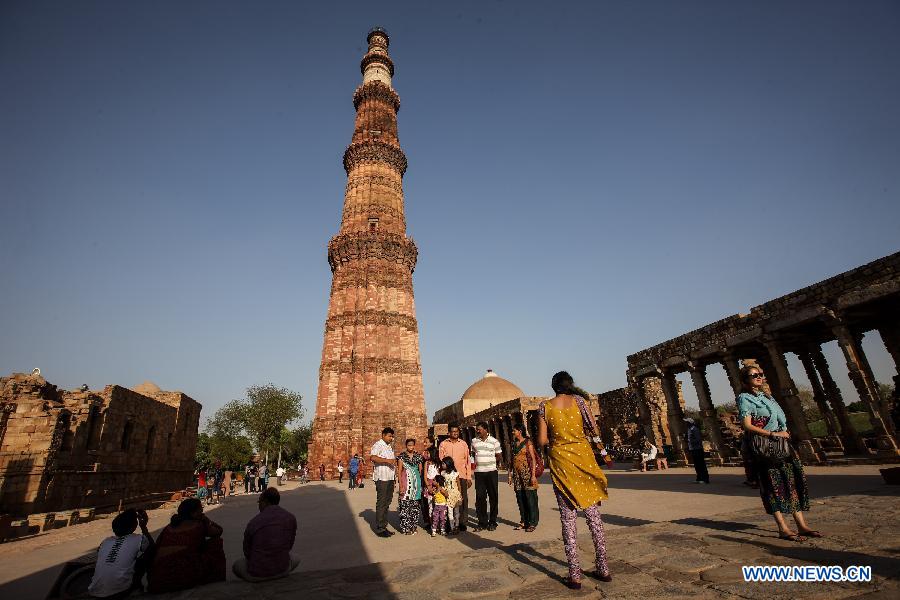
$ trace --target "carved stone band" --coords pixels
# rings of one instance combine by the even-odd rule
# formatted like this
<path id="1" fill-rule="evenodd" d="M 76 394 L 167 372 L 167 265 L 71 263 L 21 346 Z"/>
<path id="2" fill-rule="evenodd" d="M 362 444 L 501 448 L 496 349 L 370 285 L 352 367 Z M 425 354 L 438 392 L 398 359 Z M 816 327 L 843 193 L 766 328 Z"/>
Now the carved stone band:
<path id="1" fill-rule="evenodd" d="M 399 326 L 413 332 L 418 330 L 416 317 L 395 312 L 391 312 L 374 310 L 365 310 L 363 311 L 345 313 L 333 316 L 327 319 L 325 328 L 326 332 L 341 327 L 351 325 L 376 325 Z"/>
<path id="2" fill-rule="evenodd" d="M 332 286 L 332 292 L 338 290 L 354 287 L 361 288 L 366 288 L 370 286 L 392 288 L 398 289 L 413 295 L 412 279 L 411 273 L 402 266 L 399 272 L 395 270 L 381 269 L 374 270 L 370 265 L 365 269 L 358 269 L 345 268 L 341 270 L 340 275 L 335 277 Z"/>
<path id="3" fill-rule="evenodd" d="M 356 260 L 373 259 L 379 259 L 403 264 L 412 272 L 415 267 L 417 259 L 417 249 L 413 241 L 403 235 L 380 232 L 370 232 L 353 232 L 336 236 L 329 242 L 328 251 L 328 260 L 333 273 L 338 265 Z"/>
<path id="4" fill-rule="evenodd" d="M 346 221 L 354 214 L 359 214 L 371 216 L 376 215 L 390 216 L 405 226 L 405 216 L 403 212 L 395 208 L 379 204 L 369 204 L 367 205 L 348 205 L 343 212 L 342 219 Z"/>
<path id="5" fill-rule="evenodd" d="M 371 98 L 381 100 L 393 106 L 395 113 L 399 111 L 400 105 L 400 99 L 398 94 L 390 87 L 384 83 L 378 80 L 373 80 L 357 87 L 353 95 L 353 102 L 354 108 L 358 110 L 362 101 Z"/>
<path id="6" fill-rule="evenodd" d="M 365 73 L 366 67 L 373 62 L 379 62 L 386 65 L 392 78 L 394 75 L 394 65 L 390 57 L 385 54 L 370 52 L 365 55 L 361 61 L 360 66 L 361 73 Z"/>
<path id="7" fill-rule="evenodd" d="M 421 374 L 421 366 L 416 361 L 388 358 L 384 357 L 370 358 L 355 357 L 350 360 L 336 360 L 324 361 L 320 368 L 320 379 L 324 372 L 353 373 L 394 373 L 416 375 Z"/>
<path id="8" fill-rule="evenodd" d="M 349 178 L 345 190 L 346 193 L 358 186 L 365 185 L 379 185 L 390 189 L 402 195 L 402 185 L 400 181 L 387 176 L 374 175 L 362 175 Z"/>
<path id="9" fill-rule="evenodd" d="M 407 159 L 401 148 L 376 140 L 370 140 L 364 142 L 354 143 L 347 147 L 343 157 L 344 170 L 349 174 L 358 164 L 379 162 L 386 163 L 398 172 L 402 178 L 407 168 Z"/>

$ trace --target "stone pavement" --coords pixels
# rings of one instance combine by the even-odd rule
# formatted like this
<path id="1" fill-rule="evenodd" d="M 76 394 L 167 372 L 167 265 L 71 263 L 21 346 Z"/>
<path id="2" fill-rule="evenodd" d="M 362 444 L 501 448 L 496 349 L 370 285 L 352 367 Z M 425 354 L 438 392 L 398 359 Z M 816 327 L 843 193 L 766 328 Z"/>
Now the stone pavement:
<path id="1" fill-rule="evenodd" d="M 829 538 L 796 545 L 776 539 L 772 520 L 763 513 L 757 492 L 742 485 L 741 469 L 711 468 L 713 485 L 694 485 L 692 468 L 646 473 L 617 469 L 609 470 L 611 498 L 603 506 L 611 562 L 616 576 L 613 584 L 599 584 L 600 592 L 586 585 L 580 596 L 681 595 L 686 589 L 696 596 L 754 597 L 754 586 L 740 582 L 739 564 L 790 564 L 794 561 L 872 565 L 879 580 L 873 585 L 797 584 L 785 587 L 783 596 L 826 596 L 833 597 L 874 592 L 890 576 L 895 578 L 900 552 L 898 517 L 900 489 L 883 485 L 877 466 L 806 469 L 814 502 L 809 514 L 810 524 L 830 534 Z M 549 484 L 540 486 L 541 521 L 537 531 L 528 534 L 511 529 L 517 513 L 513 496 L 503 483 L 500 489 L 500 528 L 493 532 L 468 533 L 451 538 L 430 538 L 422 531 L 414 536 L 396 535 L 385 541 L 371 532 L 375 495 L 371 485 L 352 492 L 332 481 L 298 486 L 293 482 L 283 487 L 282 505 L 297 515 L 300 527 L 294 551 L 301 555 L 301 568 L 284 580 L 253 586 L 229 577 L 228 582 L 168 596 L 172 598 L 197 598 L 208 595 L 278 597 L 303 591 L 303 598 L 381 597 L 390 598 L 439 594 L 446 588 L 462 586 L 453 596 L 503 598 L 509 595 L 576 596 L 559 582 L 566 572 L 557 510 Z M 59 530 L 30 539 L 0 545 L 0 598 L 43 599 L 64 563 L 90 553 L 109 532 L 109 520 Z M 241 556 L 241 534 L 248 520 L 256 513 L 255 497 L 240 495 L 209 511 L 210 518 L 225 526 L 225 550 L 229 562 Z M 173 511 L 169 509 L 151 512 L 151 530 L 157 533 Z M 588 567 L 591 563 L 590 540 L 584 538 L 582 558 Z M 449 582 L 446 573 L 467 573 L 468 579 Z M 770 584 L 760 588 L 779 591 L 783 587 Z M 852 535 L 859 528 L 865 535 Z M 390 518 L 396 527 L 396 512 Z"/>
<path id="2" fill-rule="evenodd" d="M 514 600 L 568 598 L 759 598 L 843 598 L 862 597 L 871 600 L 900 597 L 900 490 L 885 486 L 870 492 L 815 500 L 815 523 L 828 537 L 797 543 L 778 539 L 771 518 L 759 509 L 746 509 L 708 518 L 682 518 L 674 521 L 609 529 L 607 537 L 609 559 L 614 581 L 606 584 L 587 577 L 580 593 L 567 589 L 562 582 L 567 570 L 560 539 L 510 545 L 489 544 L 477 549 L 341 569 L 300 572 L 278 581 L 256 584 L 230 581 L 160 597 L 180 600 L 214 598 L 297 598 L 413 600 L 438 597 L 507 599 Z M 744 583 L 740 565 L 869 565 L 873 571 L 872 583 Z M 592 566 L 592 543 L 585 532 L 578 538 L 585 567 Z M 448 539 L 426 537 L 425 532 L 412 536 L 424 546 L 446 544 Z"/>

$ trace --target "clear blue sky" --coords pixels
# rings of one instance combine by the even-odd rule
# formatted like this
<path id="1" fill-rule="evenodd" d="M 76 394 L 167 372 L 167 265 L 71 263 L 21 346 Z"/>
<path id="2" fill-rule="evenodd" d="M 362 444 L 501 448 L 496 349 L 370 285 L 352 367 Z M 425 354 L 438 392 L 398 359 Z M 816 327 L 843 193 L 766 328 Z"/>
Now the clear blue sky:
<path id="1" fill-rule="evenodd" d="M 370 26 L 388 29 L 402 107 L 398 127 L 410 165 L 404 182 L 409 231 L 421 249 L 415 284 L 428 412 L 453 401 L 489 367 L 533 395 L 548 393 L 551 373 L 564 367 L 592 392 L 622 386 L 627 354 L 897 250 L 900 210 L 900 4 L 893 2 L 627 2 L 541 3 L 9 2 L 0 3 L 0 270 L 0 373 L 41 368 L 50 381 L 67 388 L 153 381 L 165 389 L 180 389 L 204 403 L 205 415 L 254 384 L 271 382 L 299 391 L 313 410 L 330 281 L 325 245 L 339 227 L 345 177 L 340 161 L 353 129 L 352 92 L 361 79 L 358 67 Z M 879 380 L 895 373 L 878 337 L 865 342 Z M 717 403 L 729 400 L 723 374 L 712 376 Z M 829 355 L 846 388 L 845 370 L 831 348 Z"/>

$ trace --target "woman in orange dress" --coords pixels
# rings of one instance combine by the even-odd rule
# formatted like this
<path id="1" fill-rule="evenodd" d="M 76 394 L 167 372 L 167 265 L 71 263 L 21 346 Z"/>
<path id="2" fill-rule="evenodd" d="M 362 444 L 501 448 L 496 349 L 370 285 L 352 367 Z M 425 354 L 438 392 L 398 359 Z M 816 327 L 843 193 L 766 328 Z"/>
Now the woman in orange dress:
<path id="1" fill-rule="evenodd" d="M 203 504 L 197 498 L 188 498 L 181 503 L 176 514 L 172 516 L 170 524 L 158 535 L 154 559 L 148 571 L 148 591 L 153 594 L 181 590 L 212 582 L 225 580 L 226 560 L 221 536 L 223 532 L 222 527 L 208 519 L 203 513 Z"/>
<path id="2" fill-rule="evenodd" d="M 607 561 L 605 539 L 600 511 L 600 502 L 608 498 L 606 477 L 595 459 L 591 441 L 598 442 L 596 425 L 586 405 L 586 394 L 574 385 L 572 377 L 566 371 L 553 375 L 551 385 L 556 396 L 541 403 L 538 424 L 538 442 L 542 447 L 549 445 L 549 467 L 560 514 L 565 551 L 569 566 L 569 574 L 566 584 L 573 589 L 580 589 L 582 576 L 577 543 L 577 509 L 583 510 L 591 533 L 596 554 L 596 577 L 602 581 L 612 581 Z"/>

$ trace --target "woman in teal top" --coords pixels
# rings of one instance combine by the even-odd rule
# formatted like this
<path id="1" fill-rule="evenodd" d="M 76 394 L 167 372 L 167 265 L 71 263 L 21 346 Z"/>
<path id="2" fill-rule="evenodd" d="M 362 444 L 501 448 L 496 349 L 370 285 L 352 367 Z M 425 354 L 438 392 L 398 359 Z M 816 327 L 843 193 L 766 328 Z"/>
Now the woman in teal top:
<path id="1" fill-rule="evenodd" d="M 760 493 L 766 512 L 774 517 L 781 538 L 793 541 L 804 541 L 808 537 L 822 537 L 821 533 L 809 528 L 801 511 L 809 510 L 809 496 L 807 482 L 802 463 L 794 451 L 785 461 L 773 461 L 754 455 L 753 467 L 758 477 Z M 785 413 L 774 399 L 765 393 L 766 380 L 763 371 L 757 365 L 746 365 L 741 370 L 741 380 L 743 391 L 736 399 L 739 415 L 746 435 L 790 438 Z M 797 526 L 797 533 L 791 530 L 784 517 L 785 512 L 792 514 Z"/>

